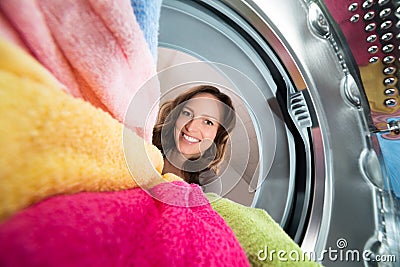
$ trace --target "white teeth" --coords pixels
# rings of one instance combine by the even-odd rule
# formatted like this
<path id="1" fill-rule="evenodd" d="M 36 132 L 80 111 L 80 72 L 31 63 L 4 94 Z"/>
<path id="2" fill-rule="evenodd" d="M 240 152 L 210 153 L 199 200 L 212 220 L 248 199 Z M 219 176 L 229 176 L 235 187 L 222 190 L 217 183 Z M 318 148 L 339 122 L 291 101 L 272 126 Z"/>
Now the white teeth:
<path id="1" fill-rule="evenodd" d="M 194 142 L 198 142 L 201 140 L 185 135 L 187 134 L 183 134 L 183 137 L 188 141 L 193 143 Z"/>

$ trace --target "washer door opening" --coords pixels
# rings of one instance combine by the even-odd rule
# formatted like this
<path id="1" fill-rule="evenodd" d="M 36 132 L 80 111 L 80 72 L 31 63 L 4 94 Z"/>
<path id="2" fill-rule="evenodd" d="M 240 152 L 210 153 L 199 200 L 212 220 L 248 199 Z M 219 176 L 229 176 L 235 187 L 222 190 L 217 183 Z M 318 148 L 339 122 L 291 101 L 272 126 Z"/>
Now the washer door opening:
<path id="1" fill-rule="evenodd" d="M 213 80 L 212 75 L 193 71 L 183 71 L 192 68 L 182 63 L 202 62 L 214 70 L 214 76 L 221 77 L 230 82 L 229 86 L 242 102 L 239 117 L 243 118 L 244 124 L 251 122 L 252 126 L 248 132 L 249 148 L 249 160 L 245 162 L 249 175 L 244 175 L 233 189 L 226 192 L 226 196 L 237 202 L 264 209 L 281 225 L 294 240 L 300 244 L 308 244 L 306 249 L 315 250 L 318 243 L 324 244 L 324 237 L 320 234 L 321 228 L 329 217 L 329 210 L 323 208 L 330 203 L 329 190 L 325 186 L 330 182 L 322 133 L 314 108 L 313 100 L 306 88 L 304 81 L 296 70 L 288 70 L 271 46 L 253 27 L 228 5 L 217 1 L 179 1 L 171 0 L 163 2 L 160 24 L 159 49 L 159 71 L 169 71 L 173 65 L 182 67 L 182 76 L 193 80 L 224 84 L 219 80 Z M 185 84 L 180 77 L 163 75 L 160 81 L 164 93 L 179 85 Z M 243 155 L 232 155 L 231 165 L 235 170 L 242 163 Z M 243 151 L 239 145 L 243 143 L 232 140 L 232 151 Z M 248 86 L 243 83 L 244 77 L 251 81 L 255 86 Z M 228 183 L 229 175 L 223 185 Z M 171 80 L 175 80 L 176 84 L 171 84 Z"/>

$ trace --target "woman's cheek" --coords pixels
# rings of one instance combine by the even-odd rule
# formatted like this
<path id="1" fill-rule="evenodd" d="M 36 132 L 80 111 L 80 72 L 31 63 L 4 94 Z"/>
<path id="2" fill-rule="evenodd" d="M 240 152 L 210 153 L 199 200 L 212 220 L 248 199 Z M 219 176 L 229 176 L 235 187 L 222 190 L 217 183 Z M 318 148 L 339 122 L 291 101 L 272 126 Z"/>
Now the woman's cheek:
<path id="1" fill-rule="evenodd" d="M 203 152 L 207 150 L 209 148 L 210 148 L 213 143 L 213 139 L 206 138 L 205 140 L 204 138 L 200 145 L 200 150 Z"/>

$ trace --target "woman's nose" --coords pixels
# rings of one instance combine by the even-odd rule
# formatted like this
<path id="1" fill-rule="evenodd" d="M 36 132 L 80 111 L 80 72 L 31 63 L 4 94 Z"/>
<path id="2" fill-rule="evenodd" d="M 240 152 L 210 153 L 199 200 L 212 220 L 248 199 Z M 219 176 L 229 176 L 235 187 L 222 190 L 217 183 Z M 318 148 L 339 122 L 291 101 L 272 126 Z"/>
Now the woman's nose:
<path id="1" fill-rule="evenodd" d="M 198 130 L 200 127 L 201 120 L 197 118 L 197 119 L 195 118 L 193 119 L 192 119 L 188 122 L 187 122 L 185 126 L 186 130 L 190 131 L 191 132 Z"/>

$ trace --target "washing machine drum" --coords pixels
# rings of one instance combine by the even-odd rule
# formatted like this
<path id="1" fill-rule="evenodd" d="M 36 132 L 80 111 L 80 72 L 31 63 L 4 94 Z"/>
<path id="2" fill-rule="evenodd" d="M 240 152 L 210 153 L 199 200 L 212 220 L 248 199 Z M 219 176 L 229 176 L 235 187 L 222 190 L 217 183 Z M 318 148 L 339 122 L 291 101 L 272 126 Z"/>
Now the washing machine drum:
<path id="1" fill-rule="evenodd" d="M 176 93 L 196 84 L 214 84 L 232 97 L 237 113 L 237 124 L 232 136 L 227 162 L 222 173 L 224 186 L 222 194 L 236 201 L 266 210 L 304 250 L 318 252 L 341 237 L 346 237 L 353 247 L 362 248 L 374 232 L 374 219 L 371 188 L 360 173 L 359 166 L 360 153 L 366 149 L 362 133 L 364 125 L 360 117 L 366 118 L 362 113 L 369 110 L 367 104 L 363 110 L 364 96 L 357 88 L 361 85 L 351 67 L 351 62 L 343 61 L 346 51 L 341 51 L 341 44 L 334 41 L 333 34 L 320 7 L 315 4 L 306 4 L 302 1 L 257 1 L 202 1 L 164 0 L 161 12 L 159 42 L 159 77 L 164 99 L 170 99 Z M 363 221 L 356 226 L 350 220 Z M 249 203 L 242 195 L 251 196 Z M 349 185 L 357 186 L 357 191 L 353 191 Z"/>

